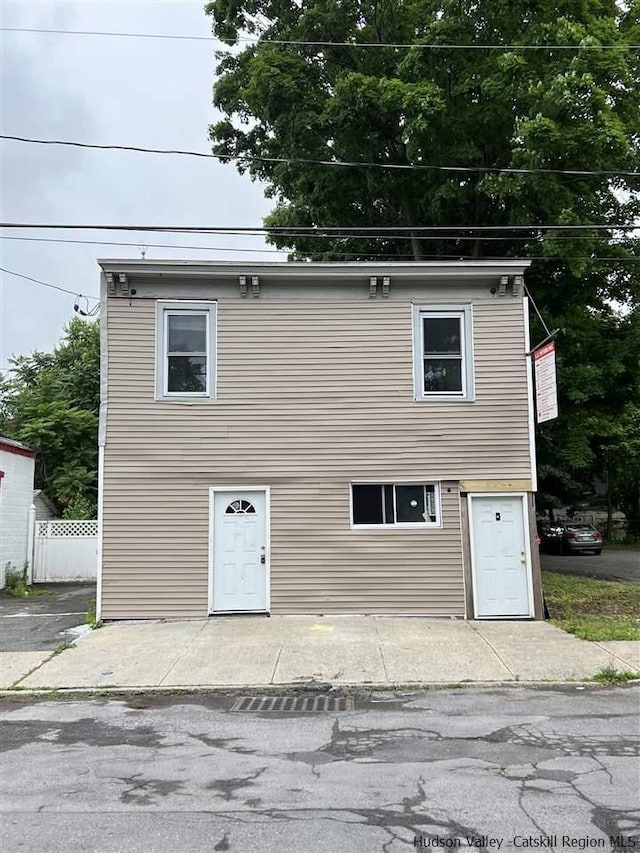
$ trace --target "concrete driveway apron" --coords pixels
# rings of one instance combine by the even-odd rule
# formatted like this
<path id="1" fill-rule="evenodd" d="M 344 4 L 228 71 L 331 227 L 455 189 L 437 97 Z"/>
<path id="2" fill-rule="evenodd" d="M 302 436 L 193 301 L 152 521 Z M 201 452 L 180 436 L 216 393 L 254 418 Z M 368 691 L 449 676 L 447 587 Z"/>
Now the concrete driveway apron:
<path id="1" fill-rule="evenodd" d="M 36 591 L 49 594 L 22 598 L 13 598 L 0 592 L 0 688 L 6 689 L 46 660 L 61 643 L 70 638 L 69 630 L 83 624 L 91 603 L 95 598 L 95 584 L 88 583 L 39 584 Z"/>

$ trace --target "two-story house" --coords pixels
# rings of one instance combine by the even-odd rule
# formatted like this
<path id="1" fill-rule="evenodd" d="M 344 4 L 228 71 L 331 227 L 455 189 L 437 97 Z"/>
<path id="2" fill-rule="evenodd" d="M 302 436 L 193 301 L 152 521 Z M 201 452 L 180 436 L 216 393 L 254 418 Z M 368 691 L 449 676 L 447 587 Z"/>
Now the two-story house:
<path id="1" fill-rule="evenodd" d="M 542 618 L 542 608 L 533 500 L 536 484 L 527 302 L 523 285 L 525 261 L 475 261 L 432 263 L 247 263 L 104 260 L 101 265 L 102 390 L 100 452 L 99 614 L 105 619 L 203 616 L 236 613 L 309 614 L 400 614 L 464 618 Z"/>

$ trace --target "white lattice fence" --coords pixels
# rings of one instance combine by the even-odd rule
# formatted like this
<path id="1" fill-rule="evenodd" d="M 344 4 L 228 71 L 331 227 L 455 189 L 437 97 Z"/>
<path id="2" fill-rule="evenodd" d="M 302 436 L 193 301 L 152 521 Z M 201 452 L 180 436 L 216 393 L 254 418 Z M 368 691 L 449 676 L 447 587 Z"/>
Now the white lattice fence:
<path id="1" fill-rule="evenodd" d="M 36 522 L 33 576 L 34 582 L 73 581 L 86 581 L 95 580 L 97 575 L 97 545 L 98 523 L 94 520 L 50 520 Z"/>

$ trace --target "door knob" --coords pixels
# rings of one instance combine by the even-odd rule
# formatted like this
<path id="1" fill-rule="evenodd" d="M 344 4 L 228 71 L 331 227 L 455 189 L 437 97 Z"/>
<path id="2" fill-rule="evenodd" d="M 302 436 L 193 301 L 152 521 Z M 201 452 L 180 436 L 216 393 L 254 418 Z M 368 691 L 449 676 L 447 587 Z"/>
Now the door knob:
<path id="1" fill-rule="evenodd" d="M 266 560 L 265 556 L 263 553 L 260 558 L 260 560 L 261 564 L 265 564 Z"/>

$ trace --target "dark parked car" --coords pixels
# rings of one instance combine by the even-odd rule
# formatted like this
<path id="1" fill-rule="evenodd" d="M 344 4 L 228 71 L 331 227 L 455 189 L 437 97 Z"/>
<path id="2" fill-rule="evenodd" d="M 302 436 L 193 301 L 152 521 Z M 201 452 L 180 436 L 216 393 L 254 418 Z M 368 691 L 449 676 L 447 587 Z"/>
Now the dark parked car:
<path id="1" fill-rule="evenodd" d="M 541 538 L 541 549 L 549 553 L 565 554 L 566 555 L 586 551 L 599 555 L 602 549 L 603 539 L 602 535 L 592 524 L 574 522 L 555 525 L 547 525 L 539 528 L 539 534 Z"/>

